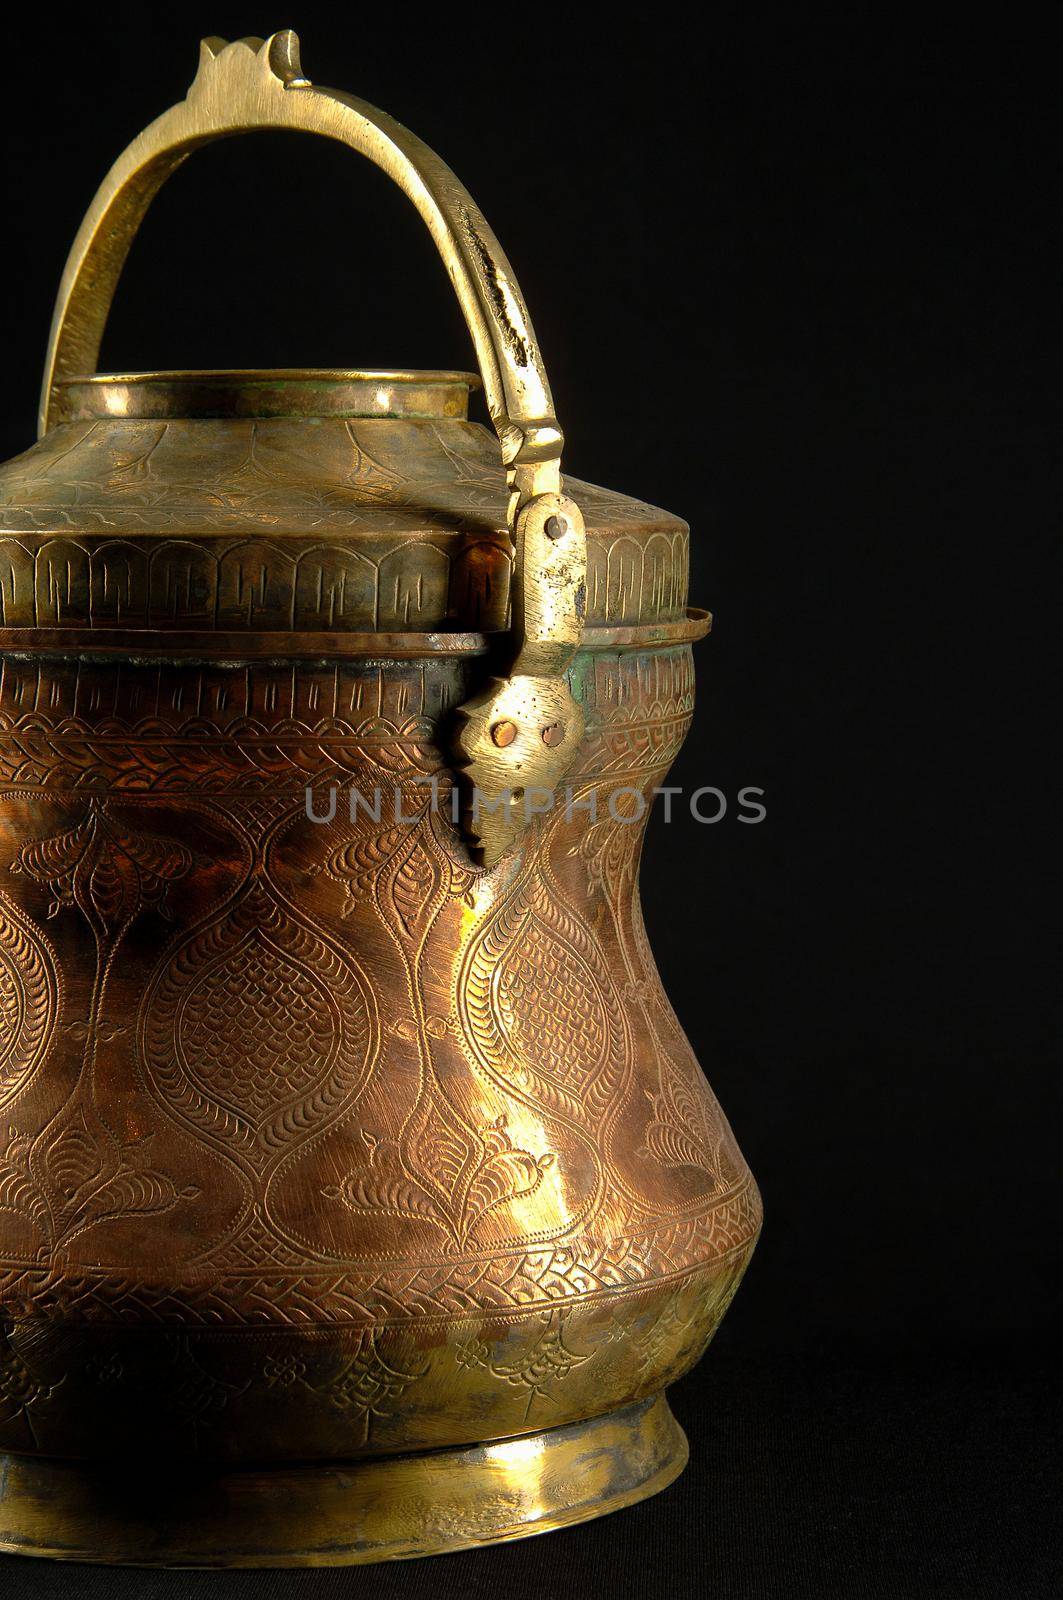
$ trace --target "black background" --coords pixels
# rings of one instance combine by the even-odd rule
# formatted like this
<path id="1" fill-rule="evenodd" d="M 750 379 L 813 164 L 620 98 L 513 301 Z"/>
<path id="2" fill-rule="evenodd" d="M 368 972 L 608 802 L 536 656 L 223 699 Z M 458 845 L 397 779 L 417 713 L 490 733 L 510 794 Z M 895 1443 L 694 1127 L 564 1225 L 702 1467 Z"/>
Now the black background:
<path id="1" fill-rule="evenodd" d="M 36 11 L 8 35 L 0 114 L 5 176 L 0 457 L 30 443 L 45 337 L 63 257 L 97 181 L 126 140 L 188 86 L 199 35 L 300 27 L 306 72 L 381 104 L 437 148 L 475 193 L 517 267 L 546 357 L 573 473 L 676 509 L 693 524 L 693 599 L 714 609 L 694 731 L 673 782 L 766 789 L 765 823 L 653 826 L 642 876 L 648 921 L 665 983 L 764 1190 L 767 1223 L 753 1266 L 712 1352 L 673 1397 L 693 1444 L 692 1467 L 667 1495 L 601 1523 L 508 1548 L 388 1569 L 282 1575 L 101 1574 L 0 1559 L 0 1581 L 16 1596 L 413 1595 L 695 1594 L 735 1597 L 1035 1597 L 1059 1594 L 1059 1046 L 1050 1011 L 1058 958 L 1049 934 L 1049 794 L 1058 734 L 1046 644 L 1060 623 L 1051 590 L 1058 521 L 1060 170 L 1051 10 L 1003 8 L 979 31 L 969 8 L 784 11 L 658 7 L 651 16 L 477 7 L 294 7 L 284 16 L 224 4 L 94 8 L 80 32 Z M 131 255 L 101 365 L 468 365 L 472 355 L 445 277 L 412 209 L 376 170 L 323 143 L 265 135 L 209 148 L 180 170 L 157 202 Z"/>

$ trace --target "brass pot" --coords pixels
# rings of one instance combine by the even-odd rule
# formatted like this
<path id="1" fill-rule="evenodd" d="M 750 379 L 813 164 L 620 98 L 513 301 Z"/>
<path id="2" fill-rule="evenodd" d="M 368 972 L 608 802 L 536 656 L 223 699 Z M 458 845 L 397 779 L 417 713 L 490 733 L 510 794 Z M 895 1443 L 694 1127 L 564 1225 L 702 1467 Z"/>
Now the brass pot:
<path id="1" fill-rule="evenodd" d="M 0 469 L 0 1443 L 0 1547 L 77 1559 L 247 1565 L 354 1562 L 506 1539 L 599 1514 L 662 1488 L 684 1465 L 686 1445 L 662 1394 L 701 1355 L 742 1275 L 760 1224 L 758 1192 L 662 990 L 639 913 L 637 877 L 644 810 L 683 740 L 693 708 L 692 644 L 709 624 L 687 606 L 688 528 L 665 511 L 559 476 L 562 435 L 513 271 L 467 192 L 420 141 L 368 105 L 307 83 L 292 34 L 205 46 L 193 89 L 131 145 L 106 178 L 71 251 L 53 326 L 38 445 Z M 201 142 L 261 126 L 300 129 L 344 141 L 383 167 L 414 201 L 446 263 L 474 341 L 497 439 L 465 417 L 473 376 L 436 372 L 92 373 L 113 290 L 137 224 L 163 179 Z"/>

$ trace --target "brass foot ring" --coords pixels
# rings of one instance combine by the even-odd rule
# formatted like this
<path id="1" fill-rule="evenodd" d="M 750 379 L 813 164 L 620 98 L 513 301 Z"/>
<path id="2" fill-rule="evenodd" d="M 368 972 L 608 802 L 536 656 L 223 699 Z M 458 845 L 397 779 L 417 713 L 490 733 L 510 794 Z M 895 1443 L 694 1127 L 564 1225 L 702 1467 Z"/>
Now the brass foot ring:
<path id="1" fill-rule="evenodd" d="M 662 1395 L 599 1418 L 491 1444 L 343 1463 L 225 1468 L 194 1462 L 150 1471 L 146 1463 L 93 1464 L 0 1454 L 0 1550 L 70 1561 L 170 1567 L 249 1567 L 341 1566 L 440 1553 L 525 1537 L 586 1520 L 629 1506 L 667 1487 L 687 1464 L 687 1442 Z"/>

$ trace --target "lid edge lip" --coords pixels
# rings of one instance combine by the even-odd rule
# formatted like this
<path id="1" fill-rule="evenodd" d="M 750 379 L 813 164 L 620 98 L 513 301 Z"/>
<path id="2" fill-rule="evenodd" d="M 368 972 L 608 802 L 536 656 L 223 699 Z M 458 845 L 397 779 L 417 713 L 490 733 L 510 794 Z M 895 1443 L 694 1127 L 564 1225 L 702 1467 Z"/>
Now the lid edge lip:
<path id="1" fill-rule="evenodd" d="M 462 385 L 475 392 L 483 386 L 479 374 L 457 369 L 287 367 L 265 368 L 193 368 L 121 369 L 70 375 L 57 381 L 56 387 L 64 390 L 75 385 L 170 383 L 216 383 L 220 386 L 236 383 L 323 383 L 381 382 L 438 385 Z"/>

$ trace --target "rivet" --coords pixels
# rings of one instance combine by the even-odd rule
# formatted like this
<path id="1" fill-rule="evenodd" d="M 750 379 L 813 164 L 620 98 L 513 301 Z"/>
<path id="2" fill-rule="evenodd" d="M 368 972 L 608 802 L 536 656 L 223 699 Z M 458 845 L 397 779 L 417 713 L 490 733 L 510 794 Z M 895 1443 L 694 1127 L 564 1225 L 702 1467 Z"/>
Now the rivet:
<path id="1" fill-rule="evenodd" d="M 568 530 L 568 523 L 563 517 L 556 515 L 551 515 L 544 524 L 544 532 L 550 540 L 555 541 L 564 536 Z"/>
<path id="2" fill-rule="evenodd" d="M 501 720 L 493 725 L 490 731 L 493 743 L 500 748 L 506 748 L 516 740 L 518 730 L 516 724 L 509 720 Z"/>

